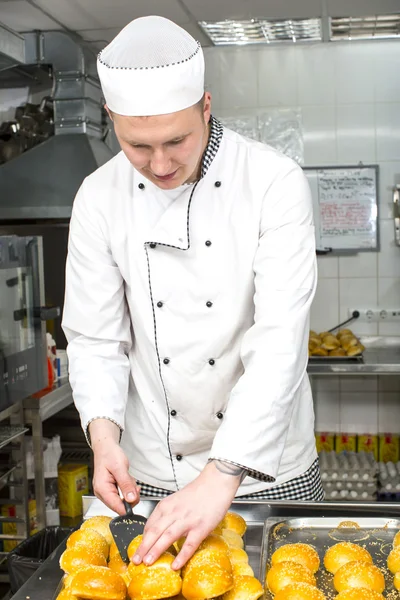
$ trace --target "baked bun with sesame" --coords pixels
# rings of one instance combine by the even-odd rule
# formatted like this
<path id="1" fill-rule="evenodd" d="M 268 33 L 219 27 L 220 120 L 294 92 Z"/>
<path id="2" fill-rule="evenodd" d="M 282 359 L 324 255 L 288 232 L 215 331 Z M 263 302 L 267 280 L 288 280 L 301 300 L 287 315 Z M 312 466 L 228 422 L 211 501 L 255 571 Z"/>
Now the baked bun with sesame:
<path id="1" fill-rule="evenodd" d="M 316 573 L 318 571 L 320 564 L 318 553 L 311 545 L 302 543 L 295 543 L 291 544 L 286 544 L 277 549 L 273 554 L 271 560 L 272 565 L 278 564 L 279 562 L 292 561 L 300 564 L 309 569 L 312 573 Z"/>
<path id="2" fill-rule="evenodd" d="M 395 574 L 393 582 L 395 589 L 400 591 L 400 572 L 399 572 Z"/>
<path id="3" fill-rule="evenodd" d="M 230 562 L 228 551 L 225 547 L 225 542 L 222 538 L 221 543 L 215 539 L 216 534 L 212 534 L 202 542 L 199 548 L 186 564 L 182 572 L 183 576 L 182 593 L 187 600 L 204 600 L 225 594 L 227 592 L 233 588 L 234 580 L 231 561 Z"/>
<path id="4" fill-rule="evenodd" d="M 145 565 L 143 562 L 138 565 L 130 563 L 128 567 L 128 575 L 130 579 L 128 590 L 128 595 L 131 600 L 157 600 L 178 595 L 182 589 L 182 580 L 180 570 L 173 570 L 171 566 L 175 558 L 170 552 L 165 552 L 151 565 Z"/>
<path id="5" fill-rule="evenodd" d="M 103 516 L 94 516 L 84 521 L 80 528 L 81 530 L 90 529 L 94 530 L 101 534 L 106 540 L 109 546 L 112 544 L 113 540 L 112 534 L 109 527 L 109 524 L 111 520 L 111 517 Z"/>
<path id="6" fill-rule="evenodd" d="M 60 568 L 67 574 L 72 574 L 84 566 L 90 565 L 106 567 L 107 563 L 105 555 L 94 551 L 87 546 L 78 544 L 74 547 L 66 549 L 60 557 Z"/>
<path id="7" fill-rule="evenodd" d="M 393 547 L 395 547 L 400 546 L 400 531 L 398 531 L 394 537 L 393 543 Z"/>
<path id="8" fill-rule="evenodd" d="M 318 590 L 315 586 L 310 585 L 306 583 L 292 583 L 285 587 L 281 590 L 275 595 L 274 600 L 326 600 L 326 598 L 322 591 Z"/>
<path id="9" fill-rule="evenodd" d="M 83 600 L 126 600 L 126 586 L 122 578 L 117 574 L 106 567 L 88 566 L 79 570 L 72 578 L 68 591 L 74 596 Z"/>
<path id="10" fill-rule="evenodd" d="M 229 546 L 235 547 L 243 549 L 244 547 L 244 542 L 241 536 L 235 531 L 231 529 L 223 528 L 222 531 L 222 536 L 225 540 Z"/>
<path id="11" fill-rule="evenodd" d="M 314 575 L 310 570 L 298 563 L 291 561 L 284 561 L 271 566 L 267 574 L 266 581 L 269 590 L 274 594 L 276 594 L 285 587 L 290 584 L 297 583 L 306 583 L 312 586 L 316 586 L 316 581 Z"/>
<path id="12" fill-rule="evenodd" d="M 400 571 L 400 546 L 395 546 L 391 551 L 388 556 L 387 561 L 387 566 L 393 575 L 394 574 Z"/>
<path id="13" fill-rule="evenodd" d="M 362 561 L 356 561 L 352 562 L 348 562 L 335 573 L 333 583 L 337 593 L 352 588 L 367 588 L 382 593 L 385 588 L 385 582 L 384 577 L 380 569 L 373 564 Z"/>
<path id="14" fill-rule="evenodd" d="M 66 544 L 67 548 L 72 548 L 76 546 L 86 546 L 94 552 L 99 554 L 103 554 L 106 559 L 108 558 L 109 550 L 109 546 L 105 538 L 100 534 L 96 531 L 89 529 L 84 530 L 80 529 L 71 534 L 68 538 Z"/>
<path id="15" fill-rule="evenodd" d="M 353 588 L 339 593 L 334 600 L 384 600 L 383 595 L 375 591 L 371 590 L 367 588 Z"/>
<path id="16" fill-rule="evenodd" d="M 243 537 L 247 529 L 246 521 L 239 514 L 232 512 L 228 512 L 225 516 L 221 523 L 222 529 L 227 529 L 235 531 L 239 536 Z"/>
<path id="17" fill-rule="evenodd" d="M 255 577 L 249 576 L 240 576 L 235 579 L 233 588 L 222 596 L 222 600 L 257 600 L 262 596 L 264 592 L 263 588 L 261 584 Z"/>
<path id="18" fill-rule="evenodd" d="M 361 546 L 350 542 L 339 542 L 328 549 L 325 554 L 324 559 L 324 565 L 326 570 L 331 573 L 334 574 L 344 565 L 349 562 L 358 561 L 362 561 L 372 563 L 372 558 L 369 552 Z"/>
<path id="19" fill-rule="evenodd" d="M 67 589 L 62 589 L 58 595 L 56 599 L 57 600 L 77 600 L 77 597 L 71 594 L 69 590 Z"/>

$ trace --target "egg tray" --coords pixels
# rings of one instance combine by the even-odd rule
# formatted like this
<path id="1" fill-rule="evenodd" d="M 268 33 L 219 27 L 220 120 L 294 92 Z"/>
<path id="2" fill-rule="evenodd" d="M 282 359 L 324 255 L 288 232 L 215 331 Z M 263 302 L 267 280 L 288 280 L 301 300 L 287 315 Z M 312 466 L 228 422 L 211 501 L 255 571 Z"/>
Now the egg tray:
<path id="1" fill-rule="evenodd" d="M 328 548 L 338 542 L 347 541 L 362 545 L 370 552 L 375 565 L 381 569 L 385 578 L 386 588 L 383 595 L 387 600 L 398 599 L 399 596 L 393 585 L 393 576 L 387 568 L 386 563 L 388 555 L 392 548 L 393 539 L 400 527 L 400 520 L 380 518 L 361 518 L 349 521 L 346 517 L 336 518 L 297 518 L 282 520 L 271 518 L 265 522 L 263 534 L 260 569 L 261 581 L 265 583 L 265 578 L 269 568 L 272 554 L 282 545 L 292 543 L 303 543 L 312 545 L 318 552 L 321 563 L 319 570 L 316 574 L 317 586 L 326 596 L 327 600 L 333 600 L 337 594 L 333 586 L 333 576 L 324 569 L 323 562 L 325 553 Z M 272 600 L 273 596 L 265 586 L 265 600 Z"/>

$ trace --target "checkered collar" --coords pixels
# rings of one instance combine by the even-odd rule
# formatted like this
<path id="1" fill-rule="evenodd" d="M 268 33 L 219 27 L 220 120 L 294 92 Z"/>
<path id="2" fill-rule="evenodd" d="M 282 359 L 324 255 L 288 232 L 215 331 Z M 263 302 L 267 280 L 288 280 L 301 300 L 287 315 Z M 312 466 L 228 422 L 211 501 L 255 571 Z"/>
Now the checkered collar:
<path id="1" fill-rule="evenodd" d="M 211 125 L 209 138 L 207 146 L 204 152 L 202 161 L 200 179 L 204 178 L 209 168 L 219 149 L 223 134 L 223 127 L 221 123 L 215 118 L 211 115 L 210 124 Z"/>

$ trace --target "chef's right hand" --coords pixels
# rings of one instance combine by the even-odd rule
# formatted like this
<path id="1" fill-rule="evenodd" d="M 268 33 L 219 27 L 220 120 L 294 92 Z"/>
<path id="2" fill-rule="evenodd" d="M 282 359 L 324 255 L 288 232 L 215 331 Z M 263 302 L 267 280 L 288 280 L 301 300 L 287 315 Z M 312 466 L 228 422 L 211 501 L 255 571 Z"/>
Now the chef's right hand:
<path id="1" fill-rule="evenodd" d="M 125 454 L 119 445 L 120 430 L 116 424 L 107 419 L 95 419 L 90 423 L 89 428 L 92 449 L 94 454 L 94 468 L 93 487 L 95 495 L 111 509 L 121 515 L 127 514 L 118 490 L 120 489 L 125 500 L 134 506 L 140 501 L 140 491 L 135 480 L 129 473 L 129 462 Z"/>

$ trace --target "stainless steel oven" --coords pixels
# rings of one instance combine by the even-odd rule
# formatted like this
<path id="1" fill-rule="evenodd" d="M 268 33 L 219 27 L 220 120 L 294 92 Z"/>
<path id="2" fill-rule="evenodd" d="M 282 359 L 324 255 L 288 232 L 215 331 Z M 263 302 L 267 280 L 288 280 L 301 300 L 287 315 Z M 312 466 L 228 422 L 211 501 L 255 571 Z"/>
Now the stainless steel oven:
<path id="1" fill-rule="evenodd" d="M 21 237 L 13 235 L 11 236 L 0 236 L 0 410 L 3 410 L 12 404 L 46 387 L 48 379 L 47 368 L 46 319 L 52 318 L 55 309 L 47 309 L 44 305 L 44 286 L 42 240 L 37 236 Z"/>

